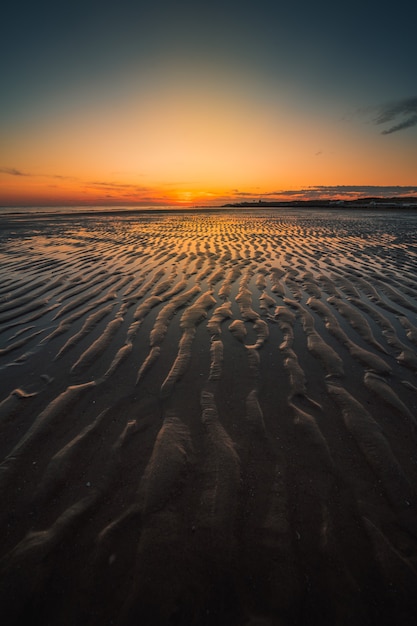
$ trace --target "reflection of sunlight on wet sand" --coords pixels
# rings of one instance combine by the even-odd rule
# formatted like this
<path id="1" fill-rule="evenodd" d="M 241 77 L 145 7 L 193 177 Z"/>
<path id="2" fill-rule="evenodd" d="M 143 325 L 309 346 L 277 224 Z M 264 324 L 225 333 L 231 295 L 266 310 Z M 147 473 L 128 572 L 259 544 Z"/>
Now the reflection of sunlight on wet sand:
<path id="1" fill-rule="evenodd" d="M 154 613 L 168 621 L 181 606 L 189 623 L 201 623 L 207 609 L 225 612 L 224 595 L 213 581 L 228 579 L 231 623 L 254 622 L 260 613 L 273 624 L 285 614 L 295 624 L 301 610 L 316 615 L 311 623 L 337 623 L 350 610 L 359 625 L 375 622 L 374 597 L 378 597 L 377 619 L 397 614 L 398 600 L 407 619 L 415 610 L 416 525 L 417 287 L 415 215 L 374 214 L 272 210 L 264 211 L 124 214 L 7 219 L 0 234 L 0 313 L 2 394 L 0 398 L 1 490 L 10 506 L 0 514 L 4 540 L 0 599 L 10 623 L 17 623 L 35 601 L 45 624 L 52 616 L 95 614 L 95 625 L 110 618 L 127 625 L 138 611 L 149 624 Z M 66 594 L 59 609 L 46 601 L 57 575 Z M 38 582 L 28 584 L 23 574 L 29 569 Z M 247 582 L 256 579 L 264 581 L 261 590 Z M 366 584 L 370 597 L 357 593 Z"/>
<path id="2" fill-rule="evenodd" d="M 36 251 L 38 254 L 42 254 L 51 258 L 56 258 L 65 259 L 69 253 L 73 253 L 78 251 L 78 249 L 84 247 L 85 233 L 81 232 L 77 233 L 77 237 L 65 237 L 65 239 L 58 239 L 58 240 L 40 237 L 36 237 Z"/>

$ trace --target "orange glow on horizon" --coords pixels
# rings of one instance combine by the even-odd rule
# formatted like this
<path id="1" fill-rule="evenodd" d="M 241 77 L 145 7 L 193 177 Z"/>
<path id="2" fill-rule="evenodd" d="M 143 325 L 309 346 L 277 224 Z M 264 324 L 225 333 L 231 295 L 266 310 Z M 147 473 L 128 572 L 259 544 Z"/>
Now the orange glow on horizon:
<path id="1" fill-rule="evenodd" d="M 211 206 L 218 206 L 229 203 L 271 201 L 286 202 L 308 200 L 352 200 L 373 194 L 348 192 L 326 193 L 320 194 L 320 187 L 316 192 L 314 188 L 308 189 L 300 189 L 298 194 L 295 189 L 291 194 L 263 192 L 258 189 L 247 190 L 238 194 L 225 190 L 212 190 L 208 191 L 194 190 L 170 190 L 153 188 L 140 192 L 130 191 L 122 185 L 123 192 L 118 191 L 111 193 L 100 193 L 95 186 L 87 183 L 83 184 L 69 184 L 45 186 L 41 184 L 32 183 L 23 185 L 2 185 L 0 200 L 0 206 L 101 206 L 175 206 L 180 207 Z M 397 195 L 411 195 L 398 193 Z"/>
<path id="2" fill-rule="evenodd" d="M 180 206 L 215 205 L 246 200 L 293 200 L 310 198 L 309 188 L 334 187 L 333 199 L 344 199 L 340 185 L 409 185 L 415 183 L 416 145 L 395 136 L 389 139 L 375 133 L 373 128 L 353 127 L 330 118 L 327 111 L 293 110 L 289 99 L 281 95 L 268 99 L 254 91 L 243 96 L 226 87 L 220 92 L 203 83 L 199 85 L 180 84 L 159 87 L 149 94 L 133 93 L 127 98 L 104 103 L 46 113 L 15 128 L 9 128 L 0 150 L 0 206 L 39 205 L 165 205 Z"/>

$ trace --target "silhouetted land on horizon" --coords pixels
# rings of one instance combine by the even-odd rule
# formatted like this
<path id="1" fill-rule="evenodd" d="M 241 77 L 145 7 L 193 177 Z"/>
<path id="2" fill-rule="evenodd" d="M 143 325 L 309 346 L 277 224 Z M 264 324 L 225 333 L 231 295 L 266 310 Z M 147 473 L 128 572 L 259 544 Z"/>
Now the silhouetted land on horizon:
<path id="1" fill-rule="evenodd" d="M 331 208 L 339 207 L 346 208 L 408 208 L 417 208 L 417 197 L 391 197 L 387 198 L 375 197 L 368 197 L 352 200 L 304 200 L 282 201 L 267 201 L 263 200 L 253 201 L 244 201 L 236 203 L 229 203 L 221 206 L 226 208 L 255 207 L 301 207 L 306 208 L 310 207 Z"/>

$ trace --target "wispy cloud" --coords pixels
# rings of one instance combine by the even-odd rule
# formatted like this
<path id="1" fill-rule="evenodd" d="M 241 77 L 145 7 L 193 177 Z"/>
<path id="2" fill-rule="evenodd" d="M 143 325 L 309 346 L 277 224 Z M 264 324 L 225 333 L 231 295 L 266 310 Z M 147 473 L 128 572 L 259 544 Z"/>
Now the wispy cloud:
<path id="1" fill-rule="evenodd" d="M 374 123 L 377 125 L 382 125 L 389 124 L 388 128 L 381 131 L 381 134 L 388 135 L 399 131 L 405 129 L 417 126 L 417 97 L 413 97 L 388 104 L 380 106 L 377 110 L 377 115 L 374 119 Z"/>
<path id="2" fill-rule="evenodd" d="M 417 186 L 354 186 L 339 185 L 335 186 L 314 186 L 297 189 L 290 189 L 278 190 L 261 193 L 246 192 L 239 190 L 233 190 L 232 195 L 237 199 L 267 199 L 267 198 L 279 200 L 312 200 L 337 199 L 339 198 L 350 199 L 376 197 L 384 198 L 413 196 L 417 196 Z"/>
<path id="3" fill-rule="evenodd" d="M 1 173 L 13 176 L 24 177 L 31 177 L 50 178 L 62 180 L 76 180 L 75 177 L 56 174 L 46 174 L 38 173 L 24 172 L 16 168 L 12 167 L 0 167 L 0 173 Z"/>
<path id="4" fill-rule="evenodd" d="M 118 192 L 119 194 L 124 191 L 125 191 L 127 195 L 134 193 L 138 193 L 149 192 L 151 188 L 144 186 L 140 186 L 136 184 L 124 183 L 118 183 L 110 181 L 109 182 L 103 181 L 91 181 L 85 184 L 86 187 L 108 192 Z"/>
<path id="5" fill-rule="evenodd" d="M 0 173 L 7 174 L 13 176 L 30 176 L 30 174 L 22 172 L 22 171 L 15 168 L 9 167 L 1 167 L 0 169 Z"/>
<path id="6" fill-rule="evenodd" d="M 355 197 L 363 198 L 368 197 L 387 197 L 413 195 L 417 194 L 417 186 L 376 186 L 368 185 L 354 186 L 338 185 L 336 186 L 325 186 L 309 187 L 298 192 L 306 195 L 312 198 L 324 197 L 331 198 L 338 196 Z"/>
<path id="7" fill-rule="evenodd" d="M 86 184 L 96 187 L 113 189 L 117 189 L 132 188 L 136 187 L 136 186 L 132 184 L 118 183 L 106 181 L 91 181 Z"/>
<path id="8" fill-rule="evenodd" d="M 49 177 L 60 180 L 78 180 L 78 178 L 72 176 L 68 176 L 55 174 L 54 175 L 44 174 L 46 175 L 41 175 L 39 176 Z"/>

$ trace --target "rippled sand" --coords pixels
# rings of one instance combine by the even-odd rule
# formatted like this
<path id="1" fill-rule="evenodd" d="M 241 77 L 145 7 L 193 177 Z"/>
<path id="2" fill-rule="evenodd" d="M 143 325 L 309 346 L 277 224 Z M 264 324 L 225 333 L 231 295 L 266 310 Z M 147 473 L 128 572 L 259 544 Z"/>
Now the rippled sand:
<path id="1" fill-rule="evenodd" d="M 3 624 L 285 625 L 408 625 L 417 622 L 417 214 L 396 212 L 269 211 L 124 214 L 1 218 L 0 227 L 0 389 L 1 506 L 0 612 Z"/>

